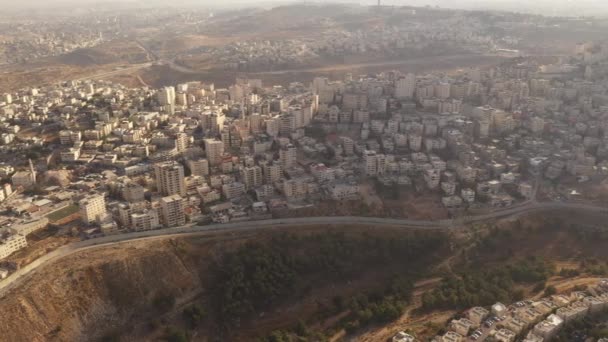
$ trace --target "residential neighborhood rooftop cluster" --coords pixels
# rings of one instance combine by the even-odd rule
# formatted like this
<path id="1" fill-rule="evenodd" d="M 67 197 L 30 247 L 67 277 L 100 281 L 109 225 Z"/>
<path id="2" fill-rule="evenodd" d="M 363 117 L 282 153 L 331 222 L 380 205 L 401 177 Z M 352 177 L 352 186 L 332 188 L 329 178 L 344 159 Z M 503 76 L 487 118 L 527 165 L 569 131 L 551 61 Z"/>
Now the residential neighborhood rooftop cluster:
<path id="1" fill-rule="evenodd" d="M 608 174 L 608 117 L 607 46 L 587 43 L 578 45 L 574 55 L 555 64 L 542 65 L 533 58 L 523 58 L 489 68 L 472 68 L 453 73 L 412 74 L 394 71 L 358 76 L 350 74 L 340 81 L 317 76 L 310 84 L 264 85 L 260 79 L 239 78 L 229 88 L 217 88 L 212 84 L 196 81 L 155 89 L 147 87 L 129 88 L 106 81 L 72 81 L 0 95 L 0 176 L 3 180 L 0 195 L 4 256 L 26 245 L 25 237 L 31 229 L 18 229 L 22 226 L 41 228 L 57 222 L 80 222 L 77 230 L 87 236 L 146 230 L 210 222 L 221 223 L 289 215 L 301 208 L 323 208 L 341 202 L 359 202 L 368 204 L 394 188 L 419 194 L 430 194 L 450 216 L 470 211 L 503 208 L 535 200 L 540 187 L 546 193 L 564 189 L 551 181 L 572 179 L 583 183 Z M 568 190 L 563 195 L 577 198 L 582 193 Z"/>
<path id="2" fill-rule="evenodd" d="M 510 342 L 514 341 L 533 342 L 551 341 L 559 332 L 566 325 L 589 316 L 604 312 L 608 309 L 608 280 L 604 279 L 585 291 L 575 291 L 565 294 L 559 294 L 537 300 L 530 300 L 520 301 L 507 306 L 501 303 L 497 303 L 488 308 L 476 307 L 466 310 L 463 317 L 451 320 L 448 325 L 448 331 L 442 335 L 434 338 L 433 342 L 488 341 Z M 399 341 L 398 337 L 392 341 Z"/>

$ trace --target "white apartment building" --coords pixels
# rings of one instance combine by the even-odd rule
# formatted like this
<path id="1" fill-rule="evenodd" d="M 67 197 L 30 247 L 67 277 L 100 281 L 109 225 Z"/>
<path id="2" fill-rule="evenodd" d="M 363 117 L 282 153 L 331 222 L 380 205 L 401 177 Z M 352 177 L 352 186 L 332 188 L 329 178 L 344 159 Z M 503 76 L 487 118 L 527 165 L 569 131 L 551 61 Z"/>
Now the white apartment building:
<path id="1" fill-rule="evenodd" d="M 222 141 L 211 139 L 205 139 L 204 142 L 205 150 L 208 162 L 211 166 L 215 166 L 219 165 L 222 161 L 222 157 L 224 153 L 224 144 Z"/>
<path id="2" fill-rule="evenodd" d="M 395 97 L 399 99 L 412 98 L 414 94 L 416 87 L 416 75 L 409 73 L 404 77 L 397 80 L 395 84 Z"/>
<path id="3" fill-rule="evenodd" d="M 245 193 L 246 189 L 244 184 L 239 182 L 231 182 L 233 183 L 224 184 L 222 187 L 222 191 L 224 195 L 227 199 L 231 199 L 236 198 L 241 196 Z"/>
<path id="4" fill-rule="evenodd" d="M 416 341 L 414 337 L 402 331 L 401 331 L 392 337 L 391 342 L 414 342 Z"/>
<path id="5" fill-rule="evenodd" d="M 435 85 L 435 90 L 434 88 L 435 96 L 441 99 L 446 99 L 450 97 L 450 91 L 451 87 L 449 83 L 447 82 L 439 82 L 439 83 Z"/>
<path id="6" fill-rule="evenodd" d="M 374 176 L 384 174 L 386 161 L 386 156 L 382 154 L 378 154 L 374 151 L 366 150 L 363 154 L 363 163 L 364 171 L 367 176 Z"/>
<path id="7" fill-rule="evenodd" d="M 129 182 L 122 187 L 121 192 L 123 199 L 128 202 L 139 202 L 144 200 L 145 192 L 145 188 L 137 183 Z"/>
<path id="8" fill-rule="evenodd" d="M 175 143 L 175 147 L 178 152 L 184 152 L 187 148 L 189 144 L 190 140 L 189 136 L 185 133 L 181 132 L 176 134 Z"/>
<path id="9" fill-rule="evenodd" d="M 198 159 L 196 160 L 189 160 L 187 161 L 187 165 L 190 171 L 193 176 L 200 176 L 204 177 L 209 175 L 209 161 L 206 159 Z"/>
<path id="10" fill-rule="evenodd" d="M 353 200 L 359 198 L 360 190 L 358 184 L 349 184 L 341 183 L 339 184 L 334 184 L 329 187 L 330 193 L 331 198 L 335 200 Z"/>
<path id="11" fill-rule="evenodd" d="M 409 148 L 413 151 L 420 151 L 422 146 L 422 136 L 417 134 L 409 134 L 408 137 Z"/>
<path id="12" fill-rule="evenodd" d="M 21 223 L 12 226 L 10 229 L 13 233 L 22 235 L 26 236 L 38 230 L 45 228 L 49 222 L 49 218 L 44 217 Z"/>
<path id="13" fill-rule="evenodd" d="M 314 165 L 310 168 L 312 176 L 320 183 L 325 183 L 333 181 L 335 178 L 335 170 L 330 168 L 329 168 L 323 164 L 316 164 L 318 165 Z"/>
<path id="14" fill-rule="evenodd" d="M 370 122 L 370 115 L 369 111 L 359 110 L 355 110 L 353 114 L 353 122 L 358 123 Z"/>
<path id="15" fill-rule="evenodd" d="M 165 87 L 161 89 L 160 89 L 157 94 L 157 99 L 160 105 L 167 105 L 174 104 L 176 95 L 175 88 L 173 87 Z"/>
<path id="16" fill-rule="evenodd" d="M 36 173 L 28 170 L 23 170 L 25 171 L 18 171 L 14 174 L 12 175 L 11 180 L 14 187 L 18 187 L 20 186 L 24 188 L 28 188 L 36 183 Z"/>
<path id="17" fill-rule="evenodd" d="M 269 136 L 273 137 L 277 137 L 279 134 L 281 126 L 281 121 L 280 117 L 276 116 L 278 117 L 273 117 L 268 119 L 264 121 L 266 128 L 266 132 Z"/>
<path id="18" fill-rule="evenodd" d="M 27 246 L 27 242 L 25 236 L 20 234 L 13 234 L 4 239 L 0 243 L 0 259 L 4 259 L 13 253 Z"/>
<path id="19" fill-rule="evenodd" d="M 283 192 L 287 199 L 289 200 L 306 198 L 308 194 L 308 186 L 307 182 L 303 179 L 293 179 L 283 182 Z"/>
<path id="20" fill-rule="evenodd" d="M 439 186 L 440 180 L 440 171 L 436 169 L 427 169 L 424 174 L 424 178 L 428 188 L 431 189 L 435 189 Z"/>
<path id="21" fill-rule="evenodd" d="M 131 229 L 135 231 L 143 231 L 156 229 L 160 227 L 160 223 L 159 216 L 157 210 L 152 208 L 153 209 L 146 209 L 136 212 L 130 214 Z"/>
<path id="22" fill-rule="evenodd" d="M 90 224 L 96 221 L 99 217 L 104 215 L 106 212 L 105 199 L 102 194 L 93 194 L 87 196 L 79 201 L 78 203 L 80 210 L 80 215 L 83 222 L 87 224 Z"/>
<path id="23" fill-rule="evenodd" d="M 213 112 L 209 111 L 211 112 L 206 112 L 202 114 L 200 118 L 201 120 L 201 125 L 204 130 L 208 133 L 212 135 L 217 135 L 222 131 L 224 127 L 224 123 L 226 119 L 225 115 L 221 112 Z"/>
<path id="24" fill-rule="evenodd" d="M 63 145 L 70 145 L 75 143 L 81 141 L 82 136 L 81 132 L 75 132 L 68 130 L 63 130 L 59 132 L 60 143 Z"/>
<path id="25" fill-rule="evenodd" d="M 176 194 L 171 196 L 163 197 L 160 201 L 161 213 L 162 221 L 165 227 L 171 227 L 184 225 L 186 222 L 186 218 L 184 210 L 184 200 L 180 195 Z"/>
<path id="26" fill-rule="evenodd" d="M 273 184 L 276 182 L 280 181 L 282 178 L 282 168 L 280 164 L 276 163 L 267 163 L 269 164 L 264 164 L 262 167 L 264 179 L 267 184 Z"/>
<path id="27" fill-rule="evenodd" d="M 467 313 L 467 317 L 477 326 L 481 325 L 482 321 L 489 315 L 489 311 L 486 309 L 482 307 L 472 307 Z"/>
<path id="28" fill-rule="evenodd" d="M 263 177 L 262 168 L 259 166 L 251 166 L 249 167 L 245 167 L 240 170 L 241 179 L 247 189 L 252 189 L 259 186 L 263 184 Z"/>
<path id="29" fill-rule="evenodd" d="M 288 114 L 284 114 L 280 116 L 280 126 L 279 133 L 284 136 L 288 136 L 291 132 L 295 131 L 296 127 L 296 118 L 294 115 Z"/>
<path id="30" fill-rule="evenodd" d="M 184 181 L 184 170 L 182 165 L 176 162 L 164 162 L 166 163 L 155 164 L 154 168 L 157 188 L 160 193 L 166 196 L 177 194 L 184 197 L 186 194 L 186 189 Z"/>
<path id="31" fill-rule="evenodd" d="M 295 146 L 291 144 L 289 144 L 280 149 L 279 158 L 282 166 L 284 170 L 287 170 L 296 166 L 297 160 L 297 150 Z"/>

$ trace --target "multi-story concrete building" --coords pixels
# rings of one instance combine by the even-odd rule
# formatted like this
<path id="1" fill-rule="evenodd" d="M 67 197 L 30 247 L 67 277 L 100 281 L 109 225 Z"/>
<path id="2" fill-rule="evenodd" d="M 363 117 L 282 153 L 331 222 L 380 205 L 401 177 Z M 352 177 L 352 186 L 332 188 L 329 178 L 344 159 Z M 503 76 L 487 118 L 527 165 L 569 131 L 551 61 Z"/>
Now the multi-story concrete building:
<path id="1" fill-rule="evenodd" d="M 27 188 L 35 184 L 36 182 L 36 173 L 29 170 L 25 170 L 23 171 L 18 171 L 12 175 L 11 180 L 14 187 L 20 187 Z"/>
<path id="2" fill-rule="evenodd" d="M 472 307 L 467 313 L 468 318 L 476 325 L 474 326 L 480 326 L 481 324 L 489 314 L 488 310 L 482 307 Z"/>
<path id="3" fill-rule="evenodd" d="M 133 182 L 129 182 L 122 187 L 121 192 L 123 199 L 128 202 L 139 202 L 144 200 L 145 192 L 145 188 L 138 184 Z"/>
<path id="4" fill-rule="evenodd" d="M 209 175 L 209 161 L 206 159 L 197 159 L 195 160 L 189 160 L 187 161 L 187 165 L 190 171 L 193 176 L 198 176 L 205 177 Z"/>
<path id="5" fill-rule="evenodd" d="M 177 194 L 165 197 L 160 200 L 160 204 L 161 212 L 162 222 L 165 227 L 171 227 L 183 225 L 186 223 L 186 218 L 184 210 L 184 199 L 180 195 Z"/>
<path id="6" fill-rule="evenodd" d="M 160 227 L 160 222 L 158 212 L 155 208 L 150 208 L 135 212 L 130 215 L 131 229 L 135 231 L 143 231 L 156 229 Z"/>
<path id="7" fill-rule="evenodd" d="M 3 259 L 9 256 L 13 253 L 23 248 L 27 247 L 27 242 L 25 236 L 20 234 L 12 234 L 5 238 L 0 241 L 0 259 Z"/>
<path id="8" fill-rule="evenodd" d="M 154 169 L 157 189 L 162 195 L 169 196 L 175 194 L 182 196 L 186 196 L 186 189 L 184 181 L 184 170 L 182 165 L 176 162 L 166 162 L 154 165 Z"/>
<path id="9" fill-rule="evenodd" d="M 283 192 L 285 196 L 288 200 L 298 200 L 306 198 L 308 194 L 308 185 L 305 179 L 291 179 L 283 182 Z"/>
<path id="10" fill-rule="evenodd" d="M 386 159 L 385 155 L 381 154 L 378 154 L 374 151 L 366 150 L 363 154 L 363 163 L 364 171 L 365 175 L 370 176 L 374 176 L 384 174 Z"/>
<path id="11" fill-rule="evenodd" d="M 80 200 L 78 203 L 80 210 L 80 214 L 81 218 L 84 223 L 89 224 L 96 222 L 98 218 L 105 214 L 106 212 L 105 197 L 101 194 L 91 194 Z"/>
<path id="12" fill-rule="evenodd" d="M 210 135 L 217 135 L 223 130 L 225 121 L 226 121 L 226 117 L 224 113 L 220 112 L 213 111 L 209 111 L 202 114 L 200 118 L 201 120 L 201 125 L 204 131 L 205 131 Z"/>
<path id="13" fill-rule="evenodd" d="M 71 145 L 77 142 L 81 141 L 82 136 L 81 132 L 78 131 L 76 132 L 68 130 L 63 130 L 59 132 L 60 143 L 63 145 Z"/>
<path id="14" fill-rule="evenodd" d="M 160 89 L 157 94 L 157 99 L 160 105 L 170 105 L 175 103 L 175 99 L 176 95 L 174 87 L 165 87 L 161 89 Z"/>
<path id="15" fill-rule="evenodd" d="M 436 169 L 427 169 L 424 174 L 424 178 L 428 188 L 431 189 L 435 189 L 439 186 L 440 182 L 440 171 Z"/>
<path id="16" fill-rule="evenodd" d="M 395 83 L 395 97 L 399 99 L 412 98 L 414 94 L 416 87 L 416 75 L 409 73 L 405 77 L 398 79 Z"/>
<path id="17" fill-rule="evenodd" d="M 252 189 L 259 186 L 263 184 L 263 177 L 262 168 L 259 166 L 251 166 L 242 168 L 240 172 L 242 181 L 247 189 Z"/>
<path id="18" fill-rule="evenodd" d="M 279 155 L 279 159 L 281 163 L 283 170 L 287 170 L 296 166 L 297 160 L 297 150 L 295 146 L 291 144 L 288 144 L 280 149 Z"/>
<path id="19" fill-rule="evenodd" d="M 206 155 L 210 165 L 215 166 L 221 164 L 224 152 L 224 144 L 222 141 L 211 139 L 205 139 L 204 144 Z"/>
<path id="20" fill-rule="evenodd" d="M 189 136 L 185 133 L 181 132 L 176 134 L 175 143 L 175 147 L 178 153 L 179 152 L 184 152 L 187 148 L 189 144 Z"/>
<path id="21" fill-rule="evenodd" d="M 222 191 L 224 195 L 227 199 L 231 199 L 236 198 L 241 196 L 245 193 L 246 189 L 245 185 L 243 183 L 237 182 L 231 182 L 233 183 L 224 184 L 222 187 Z"/>
<path id="22" fill-rule="evenodd" d="M 264 178 L 264 181 L 268 184 L 273 184 L 276 182 L 280 181 L 282 178 L 282 169 L 281 164 L 280 164 L 276 162 L 269 162 L 271 163 L 266 163 L 262 165 L 262 169 Z"/>

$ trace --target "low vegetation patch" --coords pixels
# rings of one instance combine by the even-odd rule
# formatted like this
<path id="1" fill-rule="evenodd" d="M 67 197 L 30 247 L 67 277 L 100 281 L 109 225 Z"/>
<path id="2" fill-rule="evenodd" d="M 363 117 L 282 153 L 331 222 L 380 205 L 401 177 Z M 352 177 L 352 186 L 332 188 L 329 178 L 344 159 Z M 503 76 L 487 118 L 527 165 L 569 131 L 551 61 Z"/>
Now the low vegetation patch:
<path id="1" fill-rule="evenodd" d="M 387 322 L 399 316 L 411 293 L 414 279 L 424 273 L 424 266 L 428 266 L 428 258 L 443 245 L 445 238 L 442 234 L 422 234 L 394 237 L 379 237 L 363 234 L 355 236 L 337 233 L 304 236 L 284 235 L 273 238 L 266 243 L 250 243 L 231 253 L 226 254 L 216 265 L 215 270 L 219 278 L 215 289 L 220 320 L 224 326 L 234 326 L 258 313 L 270 309 L 276 304 L 301 298 L 312 291 L 314 287 L 333 282 L 344 283 L 361 275 L 361 270 L 390 265 L 398 265 L 402 273 L 394 278 L 387 288 L 373 293 L 362 293 L 350 299 L 334 298 L 333 307 L 324 307 L 322 315 L 348 310 L 349 314 L 343 322 L 354 328 L 375 322 Z"/>

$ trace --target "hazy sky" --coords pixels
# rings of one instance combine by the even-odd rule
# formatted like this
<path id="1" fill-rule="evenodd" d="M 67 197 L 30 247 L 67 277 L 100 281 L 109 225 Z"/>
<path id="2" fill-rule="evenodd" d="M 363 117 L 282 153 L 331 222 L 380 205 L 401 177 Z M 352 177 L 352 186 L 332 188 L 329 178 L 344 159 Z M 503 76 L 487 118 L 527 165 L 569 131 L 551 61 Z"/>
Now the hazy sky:
<path id="1" fill-rule="evenodd" d="M 499 9 L 522 12 L 531 12 L 551 15 L 558 14 L 566 14 L 577 15 L 582 13 L 589 14 L 602 14 L 608 11 L 608 0 L 476 0 L 381 0 L 384 5 L 410 5 L 419 6 L 430 5 L 450 8 Z M 44 7 L 70 4 L 74 5 L 109 4 L 119 4 L 123 6 L 143 6 L 147 7 L 157 5 L 179 6 L 184 5 L 197 5 L 205 7 L 212 7 L 227 6 L 234 7 L 238 5 L 250 6 L 300 2 L 319 3 L 340 2 L 344 3 L 375 4 L 377 0 L 244 0 L 122 0 L 0 0 L 1 8 L 16 7 Z"/>

